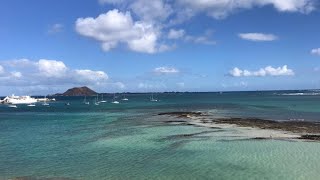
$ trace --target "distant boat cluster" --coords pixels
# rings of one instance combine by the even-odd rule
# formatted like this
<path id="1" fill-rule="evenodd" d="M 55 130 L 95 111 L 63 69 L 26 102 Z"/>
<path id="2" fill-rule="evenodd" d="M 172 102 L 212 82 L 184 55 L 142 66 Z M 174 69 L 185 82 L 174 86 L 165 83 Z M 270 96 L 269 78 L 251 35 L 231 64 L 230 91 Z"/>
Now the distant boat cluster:
<path id="1" fill-rule="evenodd" d="M 13 95 L 5 97 L 3 100 L 0 100 L 1 105 L 2 104 L 8 104 L 9 106 L 10 107 L 15 108 L 20 104 L 26 104 L 31 107 L 36 105 L 35 104 L 35 103 L 42 102 L 44 103 L 41 105 L 48 106 L 49 106 L 49 101 L 55 101 L 55 98 L 50 99 L 45 97 L 43 98 L 34 98 L 30 96 L 15 96 L 13 93 Z"/>
<path id="2" fill-rule="evenodd" d="M 94 105 L 100 105 L 102 103 L 107 103 L 107 101 L 103 99 L 103 93 L 101 96 L 101 100 L 99 100 L 99 96 L 98 93 L 94 101 Z M 113 98 L 111 102 L 113 104 L 120 104 L 120 103 L 117 99 L 118 97 L 114 94 Z M 86 95 L 83 102 L 83 103 L 87 105 L 90 105 L 90 103 L 91 102 L 87 101 Z M 121 100 L 124 101 L 128 101 L 129 99 L 124 96 Z"/>
<path id="3" fill-rule="evenodd" d="M 37 104 L 41 103 L 42 106 L 49 106 L 51 105 L 47 102 L 54 101 L 56 101 L 55 97 L 50 99 L 46 97 L 46 96 L 42 98 L 36 98 L 29 96 L 17 96 L 13 94 L 13 95 L 5 97 L 2 101 L 0 98 L 0 104 L 5 104 L 9 106 L 7 107 L 13 108 L 17 108 L 17 105 L 26 105 L 29 107 L 33 107 Z M 110 103 L 115 104 L 120 104 L 121 101 L 129 101 L 129 99 L 124 95 L 120 98 L 114 94 L 113 98 L 110 102 Z M 97 96 L 94 98 L 93 103 L 95 105 L 99 105 L 102 103 L 106 103 L 109 101 L 104 100 L 103 95 L 102 93 L 101 98 L 100 100 L 98 93 Z M 151 102 L 158 102 L 159 100 L 154 98 L 153 94 L 151 94 L 150 99 Z M 87 96 L 85 96 L 83 102 L 84 104 L 89 105 L 90 105 L 90 103 L 87 99 Z M 68 106 L 71 104 L 68 102 L 64 104 Z"/>

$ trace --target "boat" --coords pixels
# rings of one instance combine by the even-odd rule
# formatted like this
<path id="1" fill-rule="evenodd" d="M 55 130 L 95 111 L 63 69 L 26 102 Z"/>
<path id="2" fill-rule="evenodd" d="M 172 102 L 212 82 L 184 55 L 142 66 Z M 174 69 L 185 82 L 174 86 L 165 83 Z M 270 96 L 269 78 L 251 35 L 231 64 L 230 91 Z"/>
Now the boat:
<path id="1" fill-rule="evenodd" d="M 128 98 L 125 97 L 125 94 L 124 97 L 122 100 L 123 101 L 128 101 Z"/>
<path id="2" fill-rule="evenodd" d="M 91 104 L 90 103 L 90 102 L 86 100 L 86 95 L 83 102 L 83 103 L 87 105 Z"/>
<path id="3" fill-rule="evenodd" d="M 100 96 L 102 96 L 101 101 L 98 102 L 100 103 L 104 103 L 108 102 L 103 99 L 103 94 Z"/>
<path id="4" fill-rule="evenodd" d="M 30 104 L 38 102 L 36 101 L 38 100 L 29 96 L 16 96 L 13 94 L 10 96 L 8 96 L 2 100 L 2 103 L 7 104 L 14 104 L 12 105 L 19 104 Z"/>
<path id="5" fill-rule="evenodd" d="M 35 107 L 37 105 L 33 104 L 29 104 L 26 106 L 31 107 Z"/>
<path id="6" fill-rule="evenodd" d="M 70 103 L 68 102 L 64 104 L 67 106 L 70 106 Z"/>
<path id="7" fill-rule="evenodd" d="M 17 105 L 12 104 L 7 107 L 11 108 L 17 108 Z"/>
<path id="8" fill-rule="evenodd" d="M 115 104 L 119 104 L 119 101 L 116 100 L 116 97 L 114 93 L 113 101 L 111 103 Z"/>
<path id="9" fill-rule="evenodd" d="M 95 105 L 99 105 L 98 98 L 98 93 L 96 98 L 95 99 L 94 105 L 95 103 Z"/>
<path id="10" fill-rule="evenodd" d="M 157 102 L 158 100 L 153 98 L 153 92 L 150 98 L 150 101 L 153 102 Z"/>
<path id="11" fill-rule="evenodd" d="M 44 102 L 42 105 L 45 106 L 49 106 L 49 103 L 47 103 L 47 99 L 45 95 Z"/>
<path id="12" fill-rule="evenodd" d="M 111 103 L 115 104 L 119 104 L 119 101 L 112 101 Z"/>

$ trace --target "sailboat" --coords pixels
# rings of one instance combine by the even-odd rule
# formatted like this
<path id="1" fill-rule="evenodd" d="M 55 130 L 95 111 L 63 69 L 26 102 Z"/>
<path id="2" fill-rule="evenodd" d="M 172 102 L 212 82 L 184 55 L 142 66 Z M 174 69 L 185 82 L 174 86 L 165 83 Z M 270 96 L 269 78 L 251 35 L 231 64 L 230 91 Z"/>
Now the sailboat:
<path id="1" fill-rule="evenodd" d="M 100 96 L 102 96 L 101 101 L 98 102 L 100 103 L 104 103 L 108 102 L 103 99 L 103 94 Z"/>
<path id="2" fill-rule="evenodd" d="M 153 92 L 150 98 L 150 101 L 153 102 L 157 102 L 158 100 L 153 98 Z"/>
<path id="3" fill-rule="evenodd" d="M 42 105 L 45 106 L 49 106 L 49 103 L 47 103 L 47 99 L 45 95 L 44 102 Z"/>
<path id="4" fill-rule="evenodd" d="M 124 97 L 122 100 L 124 101 L 128 101 L 128 98 L 125 97 L 125 94 Z"/>
<path id="5" fill-rule="evenodd" d="M 95 105 L 99 105 L 98 98 L 98 93 L 96 98 L 95 99 L 94 105 L 95 103 Z"/>
<path id="6" fill-rule="evenodd" d="M 116 98 L 114 93 L 113 101 L 111 103 L 115 104 L 119 104 L 119 101 L 116 101 L 115 98 Z"/>
<path id="7" fill-rule="evenodd" d="M 86 100 L 86 95 L 83 102 L 83 103 L 87 105 L 91 104 L 90 103 L 90 102 Z"/>

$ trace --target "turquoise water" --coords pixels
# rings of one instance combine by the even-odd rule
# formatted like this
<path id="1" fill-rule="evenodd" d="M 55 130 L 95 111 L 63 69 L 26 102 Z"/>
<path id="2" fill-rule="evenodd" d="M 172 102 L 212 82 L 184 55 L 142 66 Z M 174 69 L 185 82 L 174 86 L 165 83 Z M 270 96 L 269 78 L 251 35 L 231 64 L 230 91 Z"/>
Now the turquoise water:
<path id="1" fill-rule="evenodd" d="M 16 177 L 28 177 L 32 179 L 58 178 L 85 179 L 317 179 L 320 175 L 320 142 L 301 142 L 269 140 L 241 140 L 223 136 L 222 130 L 200 127 L 164 124 L 161 116 L 155 116 L 160 112 L 189 110 L 209 111 L 218 116 L 235 117 L 257 117 L 280 120 L 301 119 L 313 121 L 317 121 L 320 114 L 320 96 L 316 94 L 296 95 L 286 95 L 294 92 L 276 92 L 208 93 L 160 94 L 154 95 L 160 102 L 149 102 L 149 94 L 128 94 L 129 101 L 118 104 L 105 103 L 98 106 L 82 104 L 83 97 L 57 97 L 57 102 L 51 103 L 49 108 L 39 104 L 35 107 L 20 106 L 16 109 L 11 109 L 4 105 L 0 105 L 0 179 L 8 179 Z M 183 135 L 199 133 L 190 137 Z M 65 106 L 65 102 L 70 102 L 71 106 Z M 106 97 L 110 101 L 111 97 Z"/>

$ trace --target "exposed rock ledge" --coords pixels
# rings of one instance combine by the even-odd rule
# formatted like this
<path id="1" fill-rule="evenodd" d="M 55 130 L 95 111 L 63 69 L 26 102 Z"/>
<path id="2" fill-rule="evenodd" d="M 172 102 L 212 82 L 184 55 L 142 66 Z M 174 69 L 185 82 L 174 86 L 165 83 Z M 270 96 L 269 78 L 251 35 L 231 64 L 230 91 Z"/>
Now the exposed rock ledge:
<path id="1" fill-rule="evenodd" d="M 238 127 L 245 127 L 256 128 L 266 130 L 274 130 L 279 131 L 290 132 L 297 135 L 296 139 L 300 139 L 316 141 L 320 141 L 320 122 L 300 121 L 279 121 L 267 120 L 256 118 L 216 118 L 208 116 L 206 114 L 199 112 L 166 112 L 164 113 L 160 113 L 157 115 L 165 115 L 174 117 L 179 118 L 186 118 L 186 122 L 181 122 L 184 120 L 178 119 L 176 123 L 190 124 L 193 120 L 195 122 L 194 125 L 201 125 L 209 127 L 211 126 L 207 124 L 224 124 L 235 125 Z M 171 120 L 166 123 L 172 123 L 175 121 Z M 260 137 L 256 137 L 256 139 L 263 139 Z"/>

